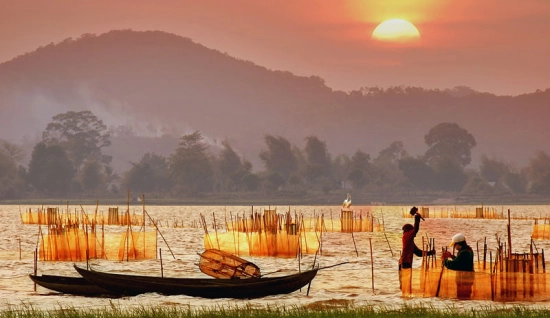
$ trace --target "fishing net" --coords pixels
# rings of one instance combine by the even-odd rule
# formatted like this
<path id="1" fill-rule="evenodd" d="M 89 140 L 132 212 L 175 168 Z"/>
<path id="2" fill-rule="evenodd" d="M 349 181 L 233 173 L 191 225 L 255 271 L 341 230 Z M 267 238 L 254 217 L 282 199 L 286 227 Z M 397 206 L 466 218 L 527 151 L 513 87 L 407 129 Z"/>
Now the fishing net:
<path id="1" fill-rule="evenodd" d="M 545 270 L 543 254 L 533 253 L 525 254 L 511 254 L 506 257 L 498 257 L 495 263 L 490 262 L 486 264 L 482 262 L 475 262 L 475 272 L 456 271 L 441 267 L 441 262 L 428 262 L 429 268 L 424 262 L 419 269 L 402 269 L 399 273 L 401 290 L 404 297 L 435 297 L 461 299 L 504 301 L 542 301 L 548 298 L 547 292 L 550 291 L 550 281 Z"/>
<path id="2" fill-rule="evenodd" d="M 298 256 L 300 254 L 315 254 L 319 248 L 319 240 L 316 233 L 308 232 L 302 232 L 298 234 L 290 234 L 286 232 L 270 233 L 264 231 L 260 232 L 248 232 L 246 233 L 233 231 L 222 233 L 206 233 L 204 237 L 204 243 L 205 249 L 217 249 L 238 255 L 269 256 L 291 258 Z"/>
<path id="3" fill-rule="evenodd" d="M 93 213 L 88 213 L 81 209 L 70 212 L 68 208 L 62 212 L 59 208 L 46 207 L 48 208 L 40 208 L 34 211 L 30 208 L 25 211 L 20 213 L 22 224 L 55 225 L 59 227 L 63 225 L 80 224 L 86 224 L 90 225 L 94 224 L 115 225 L 124 225 L 141 226 L 145 224 L 144 214 L 129 213 L 128 211 L 120 213 L 118 207 L 109 207 L 107 213 L 104 213 L 96 209 Z"/>
<path id="4" fill-rule="evenodd" d="M 155 259 L 157 248 L 157 234 L 156 230 L 135 232 L 128 228 L 125 232 L 115 233 L 106 233 L 102 231 L 99 233 L 92 229 L 80 229 L 77 227 L 65 227 L 61 228 L 48 228 L 48 234 L 40 233 L 39 250 L 39 258 L 43 261 L 85 261 L 87 254 L 89 259 L 103 259 L 123 261 L 124 260 L 132 260 Z"/>
<path id="5" fill-rule="evenodd" d="M 229 278 L 233 279 L 238 278 L 243 278 L 260 277 L 261 273 L 259 267 L 252 263 L 239 257 L 223 251 L 215 249 L 208 249 L 200 255 L 199 267 L 202 272 L 210 276 L 217 278 Z"/>
<path id="6" fill-rule="evenodd" d="M 533 227 L 532 236 L 531 234 L 532 239 L 545 240 L 546 240 L 550 239 L 550 219 L 544 219 L 538 220 L 540 219 L 535 219 L 535 223 Z"/>

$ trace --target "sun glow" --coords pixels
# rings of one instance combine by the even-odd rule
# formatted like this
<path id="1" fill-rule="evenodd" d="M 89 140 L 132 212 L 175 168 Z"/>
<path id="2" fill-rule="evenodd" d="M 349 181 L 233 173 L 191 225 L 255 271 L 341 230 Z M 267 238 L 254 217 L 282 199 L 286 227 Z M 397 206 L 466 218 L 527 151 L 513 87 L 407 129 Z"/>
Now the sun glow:
<path id="1" fill-rule="evenodd" d="M 412 43 L 420 41 L 420 33 L 414 25 L 408 21 L 401 19 L 391 19 L 385 21 L 381 23 L 376 27 L 372 33 L 372 39 L 384 42 L 409 43 Z"/>

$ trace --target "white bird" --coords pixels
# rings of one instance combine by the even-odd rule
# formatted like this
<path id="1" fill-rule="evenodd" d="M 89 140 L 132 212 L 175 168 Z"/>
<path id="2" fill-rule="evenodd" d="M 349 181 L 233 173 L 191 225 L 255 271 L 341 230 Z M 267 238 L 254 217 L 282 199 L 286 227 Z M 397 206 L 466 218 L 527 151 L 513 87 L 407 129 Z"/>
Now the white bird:
<path id="1" fill-rule="evenodd" d="M 343 205 L 344 208 L 349 208 L 351 205 L 351 196 L 348 192 L 346 200 L 344 200 Z"/>

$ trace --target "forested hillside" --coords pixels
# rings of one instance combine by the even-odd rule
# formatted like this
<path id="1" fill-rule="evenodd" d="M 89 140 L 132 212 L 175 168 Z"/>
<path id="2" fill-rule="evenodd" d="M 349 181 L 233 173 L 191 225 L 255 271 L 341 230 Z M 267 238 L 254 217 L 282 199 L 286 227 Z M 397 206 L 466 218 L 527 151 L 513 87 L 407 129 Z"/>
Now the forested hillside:
<path id="1" fill-rule="evenodd" d="M 121 175 L 149 151 L 168 157 L 176 150 L 180 136 L 199 131 L 207 144 L 217 151 L 223 150 L 222 141 L 229 141 L 237 154 L 251 163 L 253 171 L 262 171 L 266 167 L 259 154 L 266 148 L 265 136 L 281 136 L 300 148 L 306 146 L 306 138 L 314 136 L 325 143 L 332 158 L 345 154 L 351 156 L 359 150 L 373 158 L 397 140 L 411 156 L 423 155 L 429 147 L 424 139 L 432 127 L 442 123 L 456 123 L 474 136 L 476 141 L 469 168 L 478 169 L 482 155 L 501 160 L 521 168 L 528 165 L 539 150 L 550 154 L 548 119 L 550 115 L 550 89 L 517 96 L 497 96 L 465 87 L 437 90 L 413 87 L 360 87 L 351 92 L 334 91 L 318 76 L 303 77 L 292 74 L 292 70 L 272 70 L 205 47 L 190 39 L 159 31 L 141 32 L 122 30 L 98 35 L 86 34 L 78 38 L 49 44 L 0 65 L 0 139 L 16 144 L 27 145 L 24 165 L 30 161 L 32 150 L 55 115 L 71 111 L 90 111 L 105 123 L 110 133 L 111 144 L 102 151 L 112 157 L 111 167 Z"/>

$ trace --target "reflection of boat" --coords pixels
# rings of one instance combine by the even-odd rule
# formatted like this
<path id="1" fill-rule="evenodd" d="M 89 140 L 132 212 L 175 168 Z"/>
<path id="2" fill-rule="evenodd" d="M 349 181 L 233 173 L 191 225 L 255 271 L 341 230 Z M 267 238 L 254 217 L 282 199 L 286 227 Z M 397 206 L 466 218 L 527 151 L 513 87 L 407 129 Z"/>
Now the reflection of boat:
<path id="1" fill-rule="evenodd" d="M 291 293 L 309 284 L 317 274 L 318 268 L 287 276 L 234 279 L 192 278 L 172 278 L 108 273 L 80 268 L 75 265 L 75 269 L 89 282 L 118 294 L 127 295 L 135 295 L 152 292 L 168 295 L 184 295 L 208 298 L 235 298 L 239 299 L 258 298 L 273 295 Z"/>
<path id="2" fill-rule="evenodd" d="M 30 274 L 29 277 L 37 284 L 45 288 L 62 293 L 68 294 L 92 296 L 107 295 L 111 295 L 115 293 L 99 287 L 91 283 L 82 277 L 59 276 L 55 275 L 34 275 Z"/>

